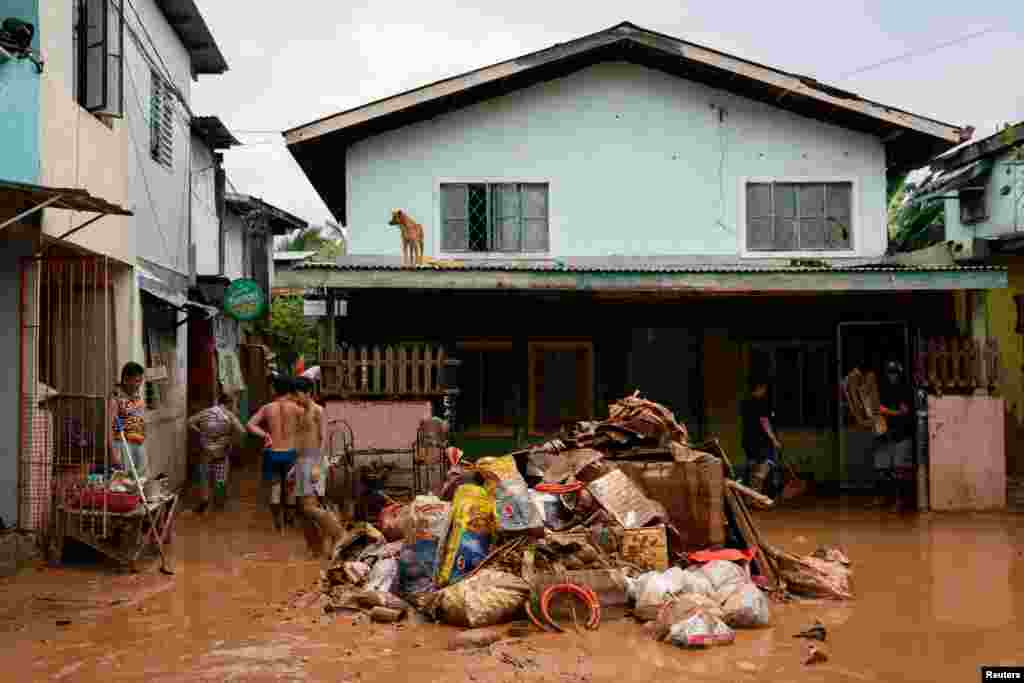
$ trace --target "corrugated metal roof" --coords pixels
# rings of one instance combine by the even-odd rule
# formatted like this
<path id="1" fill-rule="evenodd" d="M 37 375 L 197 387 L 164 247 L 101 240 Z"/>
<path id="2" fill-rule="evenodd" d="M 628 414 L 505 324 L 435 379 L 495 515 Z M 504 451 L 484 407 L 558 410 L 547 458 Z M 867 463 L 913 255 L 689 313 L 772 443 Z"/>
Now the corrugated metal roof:
<path id="1" fill-rule="evenodd" d="M 299 261 L 307 259 L 317 254 L 317 251 L 278 251 L 273 253 L 273 261 Z"/>
<path id="2" fill-rule="evenodd" d="M 510 264 L 470 263 L 463 266 L 424 265 L 415 270 L 498 272 L 578 272 L 601 273 L 830 273 L 897 272 L 1005 272 L 1007 268 L 999 266 L 942 265 L 928 266 L 908 266 L 879 264 L 864 266 L 756 266 L 748 264 L 680 265 L 612 265 L 558 264 L 540 265 L 536 264 L 520 265 Z M 410 269 L 397 264 L 372 264 L 308 262 L 294 266 L 298 270 L 317 269 L 343 271 L 398 271 Z"/>

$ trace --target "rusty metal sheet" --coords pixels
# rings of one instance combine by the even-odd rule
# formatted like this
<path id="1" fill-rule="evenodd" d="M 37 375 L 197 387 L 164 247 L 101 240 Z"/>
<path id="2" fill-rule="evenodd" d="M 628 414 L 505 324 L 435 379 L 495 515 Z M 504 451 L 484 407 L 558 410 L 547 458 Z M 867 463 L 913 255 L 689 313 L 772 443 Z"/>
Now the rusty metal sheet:
<path id="1" fill-rule="evenodd" d="M 661 504 L 648 498 L 632 479 L 620 469 L 616 469 L 588 484 L 588 489 L 603 508 L 610 513 L 618 524 L 627 529 L 642 528 L 657 519 L 665 520 L 667 513 Z"/>

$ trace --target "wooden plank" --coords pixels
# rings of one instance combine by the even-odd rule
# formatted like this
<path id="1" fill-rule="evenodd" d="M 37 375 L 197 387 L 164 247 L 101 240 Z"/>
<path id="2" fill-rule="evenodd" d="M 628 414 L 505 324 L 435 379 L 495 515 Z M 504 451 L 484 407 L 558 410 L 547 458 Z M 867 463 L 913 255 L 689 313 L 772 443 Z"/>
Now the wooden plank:
<path id="1" fill-rule="evenodd" d="M 390 345 L 385 348 L 385 372 L 384 393 L 390 395 L 395 393 L 394 360 L 394 354 L 393 349 Z"/>
<path id="2" fill-rule="evenodd" d="M 420 392 L 422 364 L 419 345 L 415 345 L 410 350 L 411 387 L 411 392 L 415 394 Z"/>
<path id="3" fill-rule="evenodd" d="M 368 353 L 366 345 L 362 345 L 359 352 L 358 375 L 358 382 L 359 390 L 364 393 L 369 393 L 368 378 Z"/>
<path id="4" fill-rule="evenodd" d="M 383 389 L 382 374 L 383 369 L 381 357 L 381 351 L 379 346 L 374 345 L 372 352 L 372 364 L 371 391 L 377 393 L 384 393 Z"/>
<path id="5" fill-rule="evenodd" d="M 423 389 L 424 393 L 431 393 L 435 391 L 436 385 L 434 379 L 434 356 L 430 345 L 424 347 L 424 356 L 423 360 L 424 368 L 424 385 Z"/>
<path id="6" fill-rule="evenodd" d="M 399 393 L 404 394 L 408 391 L 407 372 L 407 353 L 405 347 L 399 347 L 398 352 L 398 361 L 397 365 L 398 369 L 398 389 Z"/>
<path id="7" fill-rule="evenodd" d="M 332 264 L 283 271 L 275 276 L 283 286 L 344 288 L 350 290 L 382 289 L 483 290 L 502 291 L 515 290 L 707 293 L 721 292 L 752 293 L 792 292 L 931 291 L 956 291 L 972 289 L 1007 289 L 1008 275 L 1005 269 L 848 271 L 829 270 L 780 270 L 752 272 L 699 270 L 695 272 L 579 271 L 476 270 L 404 269 L 356 269 L 338 270 Z"/>

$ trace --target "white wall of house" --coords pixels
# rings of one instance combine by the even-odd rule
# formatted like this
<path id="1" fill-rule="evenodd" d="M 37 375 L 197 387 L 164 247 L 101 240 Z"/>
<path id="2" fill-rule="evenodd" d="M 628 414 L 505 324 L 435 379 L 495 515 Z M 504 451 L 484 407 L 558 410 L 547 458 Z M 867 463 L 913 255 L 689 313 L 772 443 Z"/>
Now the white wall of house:
<path id="1" fill-rule="evenodd" d="M 192 167 L 192 239 L 196 252 L 196 275 L 218 275 L 220 270 L 219 256 L 220 228 L 216 205 L 215 184 L 214 152 L 198 137 L 193 135 L 191 141 Z"/>
<path id="2" fill-rule="evenodd" d="M 666 255 L 744 255 L 745 183 L 750 180 L 852 182 L 852 250 L 805 255 L 867 257 L 883 255 L 886 245 L 885 155 L 882 142 L 875 137 L 813 120 L 767 105 L 636 65 L 605 63 L 461 110 L 361 141 L 348 150 L 346 179 L 352 254 L 397 254 L 401 246 L 398 231 L 387 225 L 392 209 L 401 208 L 426 227 L 426 254 L 441 257 L 439 231 L 441 219 L 440 188 L 441 182 L 549 182 L 549 256 Z"/>
<path id="3" fill-rule="evenodd" d="M 230 209 L 225 212 L 224 225 L 225 253 L 225 276 L 232 280 L 247 277 L 245 268 L 244 249 L 245 245 L 244 234 L 245 227 L 241 217 L 234 213 Z"/>
<path id="4" fill-rule="evenodd" d="M 171 122 L 172 152 L 169 166 L 155 161 L 151 153 L 151 124 L 154 72 L 171 81 L 188 102 L 190 97 L 191 65 L 189 54 L 153 0 L 134 0 L 134 5 L 145 26 L 144 31 L 133 11 L 125 11 L 125 110 L 130 132 L 128 144 L 129 194 L 135 213 L 135 229 L 137 233 L 137 255 L 182 274 L 188 274 L 188 218 L 191 133 L 186 108 L 174 98 Z"/>

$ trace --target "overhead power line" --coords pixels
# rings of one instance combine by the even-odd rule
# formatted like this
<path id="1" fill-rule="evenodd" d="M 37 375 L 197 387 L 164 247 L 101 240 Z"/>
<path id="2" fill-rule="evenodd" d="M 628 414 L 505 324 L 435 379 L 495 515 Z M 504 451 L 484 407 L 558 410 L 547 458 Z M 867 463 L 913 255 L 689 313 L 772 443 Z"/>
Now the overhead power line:
<path id="1" fill-rule="evenodd" d="M 843 79 L 911 58 L 933 53 L 944 48 L 963 43 L 969 40 L 997 31 L 997 27 L 988 27 L 983 30 L 940 43 L 927 48 L 918 49 L 859 68 L 841 75 L 837 78 Z"/>

